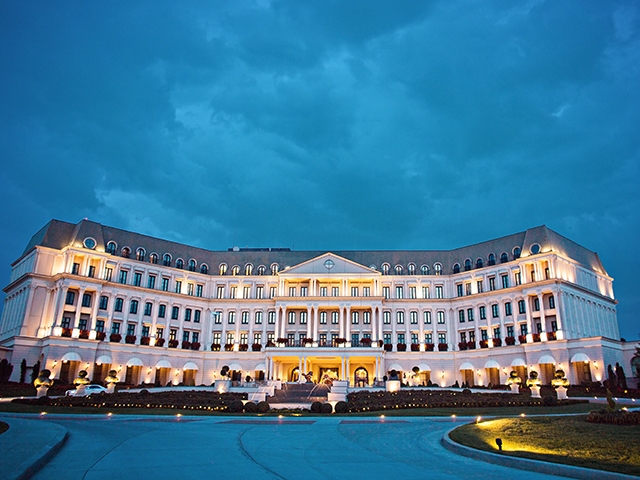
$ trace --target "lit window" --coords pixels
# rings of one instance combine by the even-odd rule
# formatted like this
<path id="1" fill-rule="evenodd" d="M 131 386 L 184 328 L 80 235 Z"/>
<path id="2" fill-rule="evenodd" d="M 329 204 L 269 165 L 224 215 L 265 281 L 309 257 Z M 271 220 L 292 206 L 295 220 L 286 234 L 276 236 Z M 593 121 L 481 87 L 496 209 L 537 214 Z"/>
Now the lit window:
<path id="1" fill-rule="evenodd" d="M 235 320 L 236 312 L 234 311 L 230 311 L 228 314 L 228 324 L 235 324 Z"/>
<path id="2" fill-rule="evenodd" d="M 270 268 L 271 272 L 271 275 L 275 275 L 277 274 L 279 270 L 279 266 L 277 263 L 273 263 Z"/>
<path id="3" fill-rule="evenodd" d="M 384 311 L 383 314 L 383 323 L 386 324 L 390 324 L 390 312 L 388 311 Z"/>
<path id="4" fill-rule="evenodd" d="M 444 324 L 445 322 L 445 312 L 443 311 L 438 311 L 437 314 L 438 324 Z"/>
<path id="5" fill-rule="evenodd" d="M 230 297 L 231 299 L 235 299 L 237 296 L 237 286 L 231 286 L 230 291 Z"/>
<path id="6" fill-rule="evenodd" d="M 255 314 L 255 324 L 262 324 L 263 311 L 256 311 Z M 258 343 L 257 341 L 256 343 Z"/>
<path id="7" fill-rule="evenodd" d="M 363 296 L 365 297 L 369 297 L 370 295 L 370 287 L 363 287 Z"/>
<path id="8" fill-rule="evenodd" d="M 412 299 L 416 299 L 417 297 L 416 291 L 416 287 L 414 286 L 410 286 L 409 289 L 409 298 Z"/>
<path id="9" fill-rule="evenodd" d="M 241 315 L 241 324 L 245 325 L 249 324 L 249 312 L 247 311 L 243 311 Z"/>
<path id="10" fill-rule="evenodd" d="M 437 299 L 441 299 L 444 298 L 443 291 L 443 287 L 442 285 L 438 285 L 435 287 L 436 291 L 436 297 Z"/>
<path id="11" fill-rule="evenodd" d="M 418 312 L 416 311 L 411 311 L 410 314 L 410 323 L 416 325 L 414 324 L 418 324 Z"/>
<path id="12" fill-rule="evenodd" d="M 149 258 L 150 263 L 153 264 L 157 264 L 158 262 L 158 256 L 156 253 L 152 253 Z"/>
<path id="13" fill-rule="evenodd" d="M 359 312 L 355 311 L 351 312 L 351 323 L 354 324 L 358 324 L 359 322 Z"/>
<path id="14" fill-rule="evenodd" d="M 389 273 L 390 265 L 387 263 L 383 263 L 382 266 L 382 271 L 383 275 L 388 275 Z"/>
<path id="15" fill-rule="evenodd" d="M 121 252 L 121 256 L 124 258 L 130 258 L 131 252 L 130 248 L 128 247 L 124 247 Z"/>
<path id="16" fill-rule="evenodd" d="M 396 314 L 397 324 L 404 324 L 404 311 L 397 311 Z"/>
<path id="17" fill-rule="evenodd" d="M 136 260 L 140 261 L 144 261 L 146 252 L 145 251 L 143 248 L 138 248 L 136 251 Z"/>
<path id="18" fill-rule="evenodd" d="M 431 316 L 431 311 L 425 311 L 424 310 L 423 315 L 424 324 L 430 324 L 432 323 Z"/>
<path id="19" fill-rule="evenodd" d="M 363 324 L 370 324 L 371 322 L 371 312 L 369 311 L 364 311 L 363 314 Z"/>
<path id="20" fill-rule="evenodd" d="M 288 324 L 295 324 L 295 313 L 294 311 L 290 311 L 289 313 L 288 311 Z"/>
<path id="21" fill-rule="evenodd" d="M 430 290 L 429 286 L 423 286 L 422 289 L 422 295 L 424 299 L 429 299 L 430 297 Z"/>
<path id="22" fill-rule="evenodd" d="M 429 275 L 429 266 L 427 265 L 422 265 L 421 268 L 421 274 L 424 275 Z"/>
<path id="23" fill-rule="evenodd" d="M 402 299 L 403 297 L 403 286 L 399 285 L 397 286 L 396 287 L 396 298 L 398 299 Z"/>
<path id="24" fill-rule="evenodd" d="M 307 324 L 307 313 L 306 311 L 302 311 L 301 313 L 300 311 L 300 324 L 302 325 Z"/>
<path id="25" fill-rule="evenodd" d="M 268 324 L 272 325 L 275 324 L 276 316 L 276 312 L 274 311 L 269 311 L 268 314 Z"/>
<path id="26" fill-rule="evenodd" d="M 252 275 L 253 269 L 253 265 L 251 264 L 246 264 L 245 267 L 245 275 L 248 276 Z"/>
<path id="27" fill-rule="evenodd" d="M 415 271 L 416 267 L 415 264 L 411 263 L 408 266 L 408 274 L 411 275 L 415 275 Z"/>
<path id="28" fill-rule="evenodd" d="M 434 266 L 435 275 L 441 275 L 442 273 L 442 265 L 439 263 L 435 263 Z"/>
<path id="29" fill-rule="evenodd" d="M 243 298 L 245 299 L 249 299 L 251 296 L 251 287 L 249 286 L 244 286 L 243 289 Z"/>
<path id="30" fill-rule="evenodd" d="M 327 312 L 325 311 L 321 311 L 320 314 L 319 323 L 324 325 L 325 324 L 327 323 Z"/>

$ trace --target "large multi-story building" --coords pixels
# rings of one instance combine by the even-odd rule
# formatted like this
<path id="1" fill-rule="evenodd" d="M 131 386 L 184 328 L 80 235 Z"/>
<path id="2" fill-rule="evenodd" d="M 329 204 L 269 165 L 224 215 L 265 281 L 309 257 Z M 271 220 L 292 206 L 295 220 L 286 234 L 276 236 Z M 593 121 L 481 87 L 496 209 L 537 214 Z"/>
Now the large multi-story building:
<path id="1" fill-rule="evenodd" d="M 544 382 L 549 382 L 556 368 L 563 368 L 572 383 L 605 380 L 607 364 L 629 363 L 631 349 L 620 343 L 612 281 L 596 254 L 543 226 L 508 236 L 453 250 L 395 251 L 295 251 L 285 248 L 232 248 L 227 251 L 211 251 L 109 227 L 87 220 L 75 224 L 54 220 L 33 236 L 20 258 L 13 263 L 0 326 L 0 343 L 15 365 L 25 358 L 29 367 L 37 362 L 63 382 L 71 381 L 79 369 L 86 369 L 94 381 L 100 381 L 111 368 L 120 371 L 121 379 L 131 384 L 212 384 L 225 364 L 237 378 L 296 380 L 301 372 L 311 372 L 315 381 L 330 376 L 348 380 L 352 386 L 371 385 L 392 370 L 404 371 L 408 382 L 420 383 L 486 385 L 503 383 L 513 368 L 523 376 L 531 369 L 539 371 Z"/>

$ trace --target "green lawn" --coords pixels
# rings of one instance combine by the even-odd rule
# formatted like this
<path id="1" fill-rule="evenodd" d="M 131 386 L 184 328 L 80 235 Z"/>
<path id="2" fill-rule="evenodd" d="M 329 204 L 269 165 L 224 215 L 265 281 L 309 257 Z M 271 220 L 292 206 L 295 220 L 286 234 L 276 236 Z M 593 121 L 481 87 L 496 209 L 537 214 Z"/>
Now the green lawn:
<path id="1" fill-rule="evenodd" d="M 498 449 L 495 442 L 496 437 L 503 440 L 503 454 L 572 465 L 640 476 L 640 426 L 621 426 L 587 423 L 584 415 L 566 417 L 542 417 L 506 418 L 484 421 L 460 427 L 451 432 L 450 436 L 454 441 L 471 447 L 496 453 Z"/>

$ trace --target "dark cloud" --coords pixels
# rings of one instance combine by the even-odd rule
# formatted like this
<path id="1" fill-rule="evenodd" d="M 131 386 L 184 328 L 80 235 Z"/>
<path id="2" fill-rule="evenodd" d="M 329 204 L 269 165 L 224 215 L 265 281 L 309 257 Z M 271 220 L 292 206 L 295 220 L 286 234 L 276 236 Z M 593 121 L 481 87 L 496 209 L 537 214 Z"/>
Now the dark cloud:
<path id="1" fill-rule="evenodd" d="M 262 0 L 176 4 L 172 2 L 42 4 L 3 3 L 0 8 L 0 198 L 6 207 L 0 226 L 5 233 L 1 261 L 6 266 L 20 254 L 30 235 L 52 217 L 76 222 L 84 216 L 108 224 L 214 249 L 233 245 L 294 246 L 298 249 L 347 248 L 450 248 L 504 235 L 543 223 L 598 253 L 616 282 L 621 328 L 626 337 L 637 337 L 634 315 L 640 305 L 632 277 L 631 254 L 638 250 L 639 172 L 640 7 L 630 1 L 568 3 L 545 1 L 519 2 L 402 2 L 291 2 Z"/>

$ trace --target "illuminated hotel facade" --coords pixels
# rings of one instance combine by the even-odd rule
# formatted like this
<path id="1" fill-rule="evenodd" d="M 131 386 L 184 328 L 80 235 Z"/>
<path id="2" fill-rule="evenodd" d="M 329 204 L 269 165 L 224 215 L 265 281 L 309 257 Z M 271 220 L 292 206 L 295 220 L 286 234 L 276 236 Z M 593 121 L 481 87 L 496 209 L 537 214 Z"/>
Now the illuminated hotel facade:
<path id="1" fill-rule="evenodd" d="M 351 386 L 368 386 L 380 381 L 391 370 L 402 371 L 408 384 L 471 385 L 503 384 L 513 368 L 523 376 L 533 368 L 548 384 L 556 368 L 563 368 L 572 384 L 604 380 L 608 363 L 628 365 L 632 348 L 620 342 L 612 282 L 596 254 L 543 226 L 470 246 L 443 251 L 292 251 L 288 249 L 230 249 L 226 251 L 210 251 L 109 227 L 85 219 L 77 224 L 52 220 L 32 238 L 21 257 L 13 263 L 0 326 L 0 345 L 15 366 L 25 359 L 29 367 L 38 362 L 62 382 L 71 382 L 81 368 L 95 381 L 101 381 L 110 369 L 118 370 L 121 380 L 131 384 L 212 384 L 223 366 L 230 367 L 236 379 L 296 381 L 300 372 L 311 372 L 314 382 L 330 376 L 350 381 Z M 17 380 L 19 368 L 14 368 L 12 380 Z"/>

